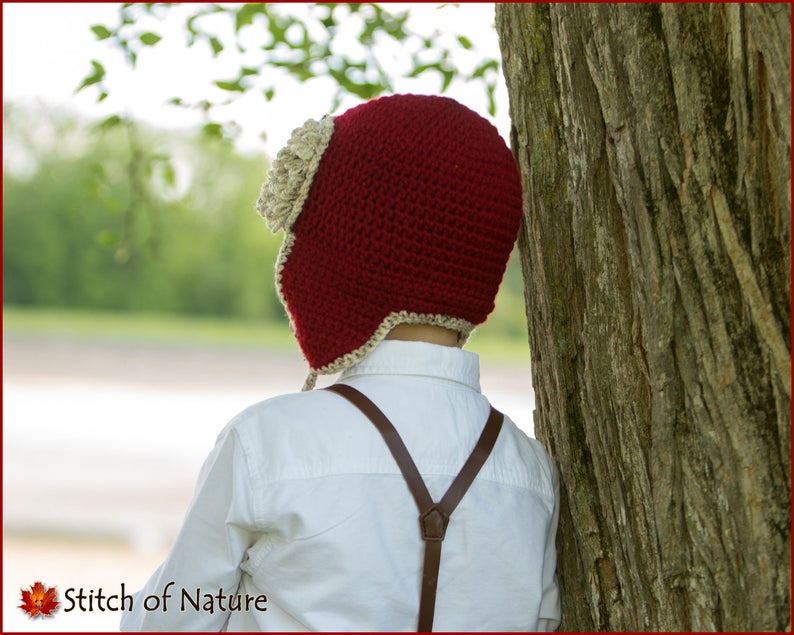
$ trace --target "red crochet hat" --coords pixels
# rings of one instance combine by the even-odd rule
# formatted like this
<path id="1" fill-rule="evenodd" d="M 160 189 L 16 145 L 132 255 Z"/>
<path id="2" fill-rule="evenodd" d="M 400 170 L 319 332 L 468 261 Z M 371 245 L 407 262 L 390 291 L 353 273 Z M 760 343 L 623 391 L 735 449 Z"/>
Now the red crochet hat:
<path id="1" fill-rule="evenodd" d="M 312 370 L 307 388 L 318 374 L 336 373 L 360 360 L 399 323 L 416 323 L 442 326 L 459 332 L 461 345 L 476 325 L 483 322 L 491 311 L 522 217 L 521 184 L 514 157 L 491 123 L 452 99 L 437 96 L 397 95 L 371 100 L 338 116 L 309 121 L 296 131 L 275 159 L 256 206 L 272 231 L 285 230 L 285 237 L 276 265 L 276 289 L 289 315 L 291 327 Z"/>

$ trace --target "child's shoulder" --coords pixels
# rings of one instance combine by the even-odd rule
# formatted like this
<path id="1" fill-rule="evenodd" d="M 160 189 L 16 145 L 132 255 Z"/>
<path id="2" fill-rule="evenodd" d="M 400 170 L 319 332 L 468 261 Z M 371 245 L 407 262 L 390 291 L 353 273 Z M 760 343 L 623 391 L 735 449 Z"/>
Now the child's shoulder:
<path id="1" fill-rule="evenodd" d="M 323 453 L 343 445 L 352 436 L 359 436 L 362 428 L 354 418 L 349 417 L 349 404 L 332 393 L 324 390 L 313 390 L 304 392 L 288 393 L 272 397 L 251 405 L 236 416 L 227 426 L 227 431 L 233 431 L 246 447 L 262 448 L 262 454 L 278 456 L 279 451 L 293 451 L 300 447 L 302 455 L 311 456 L 315 453 Z"/>
<path id="2" fill-rule="evenodd" d="M 531 484 L 533 488 L 553 500 L 555 466 L 549 454 L 540 441 L 529 436 L 514 423 L 510 418 L 506 416 L 497 447 L 501 460 L 495 470 L 503 472 L 502 476 L 505 480 Z"/>
<path id="3" fill-rule="evenodd" d="M 303 426 L 314 426 L 320 421 L 328 418 L 329 409 L 334 409 L 336 401 L 330 393 L 318 390 L 290 393 L 274 396 L 248 406 L 230 422 L 229 426 L 241 432 L 246 432 L 254 430 L 276 433 L 285 426 L 292 428 Z"/>
<path id="4" fill-rule="evenodd" d="M 323 391 L 306 392 L 285 394 L 269 398 L 248 407 L 231 420 L 221 434 L 235 437 L 245 455 L 250 469 L 266 482 L 314 474 L 327 457 L 344 454 L 346 441 L 350 436 L 346 426 L 346 418 L 338 416 L 337 409 L 345 406 L 330 393 Z"/>

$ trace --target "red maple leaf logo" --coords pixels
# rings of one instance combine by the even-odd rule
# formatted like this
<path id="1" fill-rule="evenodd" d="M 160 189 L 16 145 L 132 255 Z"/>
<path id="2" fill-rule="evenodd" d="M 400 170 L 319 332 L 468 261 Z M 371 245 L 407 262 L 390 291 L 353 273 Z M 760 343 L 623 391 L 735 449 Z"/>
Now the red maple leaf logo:
<path id="1" fill-rule="evenodd" d="M 61 603 L 55 600 L 56 596 L 56 587 L 49 588 L 37 580 L 29 590 L 21 589 L 22 604 L 18 607 L 28 613 L 30 618 L 32 618 L 38 615 L 51 616 L 53 610 Z"/>

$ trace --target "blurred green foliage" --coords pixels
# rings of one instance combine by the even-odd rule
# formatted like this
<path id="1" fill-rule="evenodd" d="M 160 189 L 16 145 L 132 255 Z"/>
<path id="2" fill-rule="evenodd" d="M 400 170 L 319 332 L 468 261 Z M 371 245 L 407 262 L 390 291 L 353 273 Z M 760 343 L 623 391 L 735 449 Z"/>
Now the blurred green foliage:
<path id="1" fill-rule="evenodd" d="M 198 134 L 192 137 L 166 134 L 123 120 L 99 123 L 102 134 L 90 134 L 84 123 L 52 112 L 34 112 L 4 104 L 3 273 L 3 305 L 217 316 L 286 322 L 286 315 L 275 294 L 273 269 L 282 237 L 271 235 L 253 208 L 268 167 L 265 157 L 243 156 L 228 143 Z M 515 252 L 487 328 L 489 335 L 527 342 L 521 274 Z"/>
<path id="2" fill-rule="evenodd" d="M 81 135 L 73 122 L 55 124 L 4 105 L 4 128 L 10 152 L 30 153 L 27 170 L 4 168 L 3 211 L 3 304 L 187 313 L 283 319 L 283 312 L 273 292 L 273 265 L 281 240 L 269 233 L 253 209 L 267 166 L 266 159 L 242 156 L 229 144 L 159 133 L 130 125 L 117 125 L 100 135 Z M 49 140 L 45 147 L 25 149 L 21 141 L 14 146 L 15 133 L 21 128 Z M 169 151 L 168 163 L 161 158 L 164 146 Z M 147 179 L 143 189 L 137 179 Z"/>

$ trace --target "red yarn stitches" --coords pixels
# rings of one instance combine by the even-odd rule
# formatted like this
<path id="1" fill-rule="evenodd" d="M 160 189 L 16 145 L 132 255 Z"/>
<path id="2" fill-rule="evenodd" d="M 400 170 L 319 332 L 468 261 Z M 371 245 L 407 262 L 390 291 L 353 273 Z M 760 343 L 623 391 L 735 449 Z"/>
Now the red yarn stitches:
<path id="1" fill-rule="evenodd" d="M 397 94 L 371 101 L 334 118 L 335 130 L 323 155 L 303 208 L 292 229 L 294 242 L 280 273 L 281 292 L 291 316 L 299 344 L 312 369 L 332 373 L 353 362 L 347 357 L 384 337 L 383 320 L 444 324 L 465 331 L 485 321 L 491 309 L 519 228 L 522 212 L 521 185 L 514 157 L 491 123 L 450 98 Z"/>

